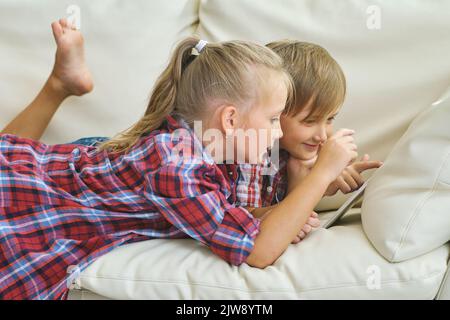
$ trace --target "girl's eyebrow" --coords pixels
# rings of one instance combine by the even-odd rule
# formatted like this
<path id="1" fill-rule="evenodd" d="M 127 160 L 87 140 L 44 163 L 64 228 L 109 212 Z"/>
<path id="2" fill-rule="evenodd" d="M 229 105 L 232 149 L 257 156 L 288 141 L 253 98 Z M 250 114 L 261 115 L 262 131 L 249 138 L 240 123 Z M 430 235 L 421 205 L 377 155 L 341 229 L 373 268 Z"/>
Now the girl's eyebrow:
<path id="1" fill-rule="evenodd" d="M 285 108 L 284 108 L 280 110 L 275 113 L 276 114 L 280 114 L 284 112 Z"/>

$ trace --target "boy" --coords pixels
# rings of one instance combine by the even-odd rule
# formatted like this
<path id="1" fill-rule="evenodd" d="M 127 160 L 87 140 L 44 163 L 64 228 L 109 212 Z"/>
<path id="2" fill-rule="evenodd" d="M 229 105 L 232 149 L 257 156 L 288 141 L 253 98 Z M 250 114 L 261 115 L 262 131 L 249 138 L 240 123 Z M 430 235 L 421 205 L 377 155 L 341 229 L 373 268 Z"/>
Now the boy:
<path id="1" fill-rule="evenodd" d="M 342 70 L 338 64 L 325 49 L 315 44 L 291 40 L 283 40 L 270 43 L 266 45 L 283 58 L 285 67 L 291 75 L 294 81 L 295 93 L 293 101 L 286 109 L 280 120 L 283 136 L 279 141 L 279 165 L 277 172 L 271 175 L 262 175 L 262 167 L 257 169 L 247 166 L 241 168 L 242 179 L 237 188 L 241 205 L 247 206 L 254 216 L 262 218 L 295 187 L 294 182 L 306 176 L 314 165 L 320 151 L 320 147 L 333 133 L 333 121 L 338 113 L 344 101 L 346 92 L 346 80 Z M 324 196 L 332 196 L 340 189 L 344 194 L 356 191 L 364 182 L 361 172 L 367 170 L 382 166 L 382 161 L 369 161 L 369 155 L 365 154 L 360 161 L 352 162 L 328 188 Z M 314 211 L 311 217 L 293 243 L 297 243 L 302 239 L 315 227 L 319 226 L 317 215 Z M 258 179 L 254 175 L 261 175 Z"/>

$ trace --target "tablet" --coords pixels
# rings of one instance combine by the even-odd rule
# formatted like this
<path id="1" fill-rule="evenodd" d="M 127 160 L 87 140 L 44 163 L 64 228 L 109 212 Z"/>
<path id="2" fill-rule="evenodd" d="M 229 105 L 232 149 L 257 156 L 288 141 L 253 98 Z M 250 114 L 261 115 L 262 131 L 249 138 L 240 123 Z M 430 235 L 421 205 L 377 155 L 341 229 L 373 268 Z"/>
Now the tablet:
<path id="1" fill-rule="evenodd" d="M 336 211 L 335 212 L 329 220 L 324 223 L 321 227 L 326 228 L 328 228 L 332 226 L 350 209 L 360 200 L 370 179 L 370 177 L 367 181 L 366 180 L 362 186 L 358 189 L 352 193 L 352 194 L 342 206 Z"/>

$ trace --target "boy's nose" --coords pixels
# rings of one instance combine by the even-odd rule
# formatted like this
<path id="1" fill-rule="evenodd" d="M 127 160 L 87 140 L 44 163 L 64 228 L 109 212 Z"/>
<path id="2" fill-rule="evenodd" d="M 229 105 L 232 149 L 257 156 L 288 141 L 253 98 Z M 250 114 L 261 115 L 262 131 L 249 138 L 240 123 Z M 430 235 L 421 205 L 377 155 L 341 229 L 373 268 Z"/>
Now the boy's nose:
<path id="1" fill-rule="evenodd" d="M 327 128 L 323 126 L 321 126 L 319 132 L 317 133 L 319 134 L 314 137 L 316 142 L 322 142 L 322 143 L 326 141 L 328 135 Z"/>

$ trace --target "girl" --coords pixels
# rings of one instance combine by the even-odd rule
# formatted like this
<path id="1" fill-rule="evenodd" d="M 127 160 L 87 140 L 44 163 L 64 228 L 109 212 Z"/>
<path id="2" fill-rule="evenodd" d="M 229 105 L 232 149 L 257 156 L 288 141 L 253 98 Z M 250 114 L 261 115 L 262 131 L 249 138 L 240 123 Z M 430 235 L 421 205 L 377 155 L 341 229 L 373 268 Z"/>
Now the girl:
<path id="1" fill-rule="evenodd" d="M 279 120 L 292 91 L 291 79 L 284 69 L 280 57 L 268 48 L 251 43 L 237 41 L 209 44 L 192 37 L 184 40 L 176 47 L 169 64 L 155 84 L 146 113 L 135 125 L 97 148 L 72 144 L 51 146 L 37 141 L 45 128 L 41 123 L 35 128 L 24 128 L 31 114 L 38 117 L 38 106 L 45 104 L 56 108 L 69 94 L 80 94 L 92 89 L 82 81 L 90 77 L 71 74 L 83 61 L 81 35 L 64 21 L 52 25 L 58 47 L 54 72 L 34 102 L 5 128 L 0 136 L 0 175 L 1 233 L 0 297 L 4 299 L 46 299 L 65 298 L 67 293 L 68 269 L 80 272 L 97 257 L 123 244 L 157 238 L 192 238 L 206 245 L 221 258 L 233 265 L 248 264 L 259 269 L 271 265 L 283 252 L 305 223 L 328 186 L 357 154 L 351 130 L 345 130 L 325 142 L 315 166 L 309 175 L 299 183 L 280 204 L 261 220 L 252 216 L 244 207 L 236 206 L 235 178 L 216 163 L 235 162 L 236 155 L 244 155 L 247 162 L 252 157 L 249 148 L 235 141 L 239 129 L 254 129 L 266 134 L 257 136 L 258 144 L 271 144 L 281 136 Z M 192 127 L 194 120 L 201 120 L 204 129 L 221 133 L 213 140 L 216 146 L 214 158 L 209 152 L 212 142 Z M 258 159 L 266 151 L 265 147 L 258 149 Z M 64 66 L 58 69 L 60 61 Z"/>

